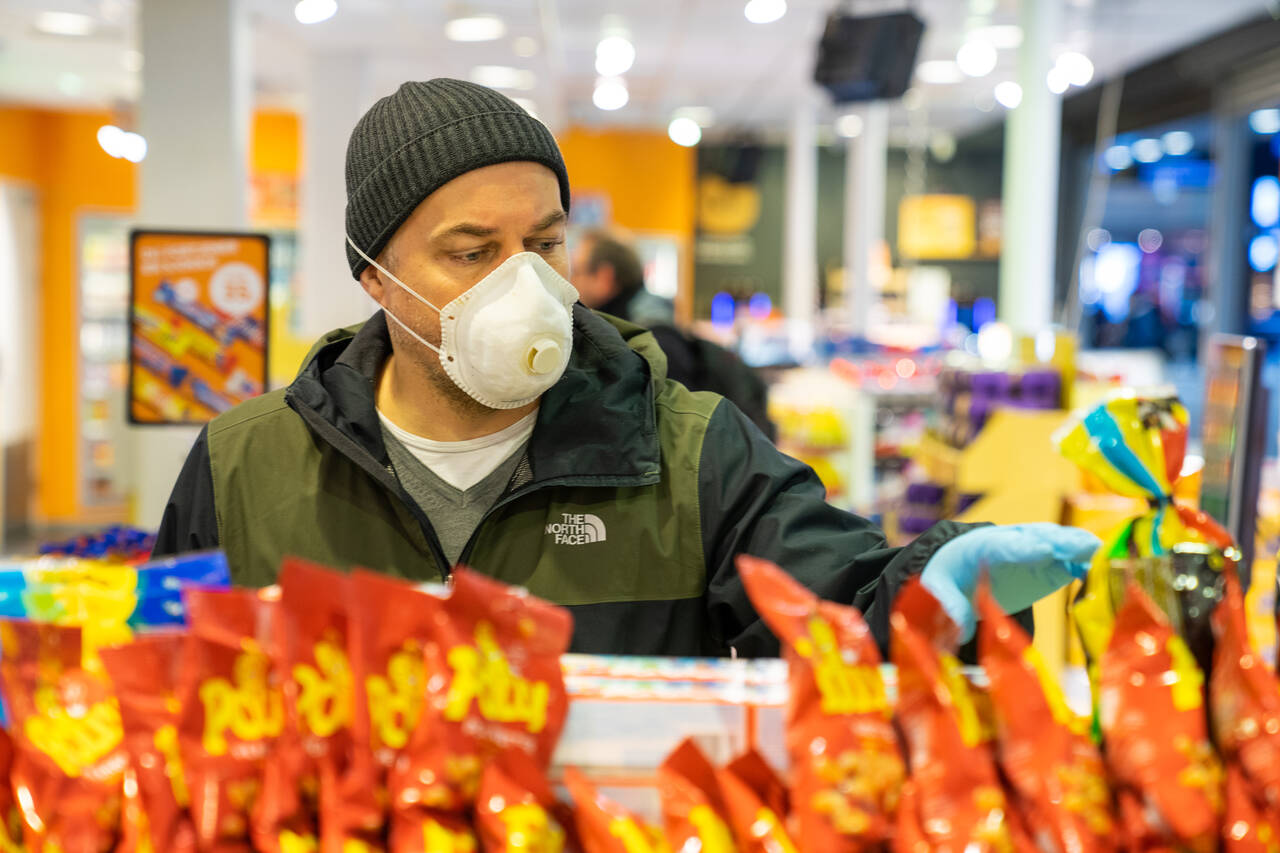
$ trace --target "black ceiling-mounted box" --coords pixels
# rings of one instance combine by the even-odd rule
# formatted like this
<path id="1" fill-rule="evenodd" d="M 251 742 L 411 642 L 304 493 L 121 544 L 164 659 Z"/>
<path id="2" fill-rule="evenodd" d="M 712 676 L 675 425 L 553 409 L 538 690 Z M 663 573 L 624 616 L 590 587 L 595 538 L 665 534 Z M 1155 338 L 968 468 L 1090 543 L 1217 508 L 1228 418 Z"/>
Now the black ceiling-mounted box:
<path id="1" fill-rule="evenodd" d="M 854 16 L 836 12 L 829 16 L 819 45 L 814 80 L 830 92 L 837 103 L 900 98 L 909 87 L 925 25 L 921 19 L 909 11 L 869 16 Z"/>

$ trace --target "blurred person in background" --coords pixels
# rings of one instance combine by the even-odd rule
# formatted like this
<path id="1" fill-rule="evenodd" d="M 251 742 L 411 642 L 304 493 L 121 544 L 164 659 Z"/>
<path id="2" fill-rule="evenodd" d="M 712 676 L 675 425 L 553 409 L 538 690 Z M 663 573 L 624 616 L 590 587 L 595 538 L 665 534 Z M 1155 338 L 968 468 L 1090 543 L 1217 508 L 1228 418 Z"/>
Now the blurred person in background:
<path id="1" fill-rule="evenodd" d="M 572 259 L 573 281 L 584 306 L 649 329 L 668 360 L 668 376 L 694 391 L 712 391 L 731 401 L 771 440 L 776 440 L 777 430 L 767 414 L 768 388 L 763 379 L 733 352 L 675 326 L 673 302 L 645 289 L 643 262 L 633 247 L 618 237 L 600 229 L 593 229 L 579 236 Z"/>

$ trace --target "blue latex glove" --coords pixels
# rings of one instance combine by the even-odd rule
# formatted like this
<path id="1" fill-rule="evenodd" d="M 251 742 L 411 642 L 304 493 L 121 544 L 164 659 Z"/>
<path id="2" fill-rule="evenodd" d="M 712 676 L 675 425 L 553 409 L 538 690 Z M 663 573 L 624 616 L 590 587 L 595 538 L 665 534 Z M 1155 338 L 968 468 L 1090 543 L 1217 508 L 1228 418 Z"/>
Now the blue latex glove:
<path id="1" fill-rule="evenodd" d="M 927 563 L 921 577 L 922 583 L 940 602 L 949 615 L 961 629 L 964 642 L 973 636 L 976 620 L 973 601 L 982 571 L 986 571 L 995 598 L 1005 612 L 1011 614 L 1022 610 L 1074 580 L 1085 578 L 1092 555 L 1103 544 L 1096 536 L 1084 530 L 1047 523 L 984 527 L 971 530 L 943 545 Z"/>

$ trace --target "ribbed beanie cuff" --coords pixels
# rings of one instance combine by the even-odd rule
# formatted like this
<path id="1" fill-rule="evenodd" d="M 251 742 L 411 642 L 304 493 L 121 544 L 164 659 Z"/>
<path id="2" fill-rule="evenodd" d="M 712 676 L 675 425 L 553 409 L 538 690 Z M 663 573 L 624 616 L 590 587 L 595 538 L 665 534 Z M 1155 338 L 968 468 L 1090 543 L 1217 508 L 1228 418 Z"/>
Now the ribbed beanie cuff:
<path id="1" fill-rule="evenodd" d="M 425 82 L 407 82 L 395 93 L 378 101 L 359 121 L 349 141 L 346 168 L 347 201 L 346 229 L 352 240 L 369 256 L 376 258 L 399 227 L 426 197 L 449 181 L 475 169 L 504 162 L 529 161 L 544 164 L 556 174 L 565 211 L 569 209 L 570 192 L 567 173 L 558 146 L 548 128 L 507 97 L 491 89 L 463 81 L 438 79 Z M 346 250 L 352 274 L 357 279 L 368 264 L 348 245 Z"/>

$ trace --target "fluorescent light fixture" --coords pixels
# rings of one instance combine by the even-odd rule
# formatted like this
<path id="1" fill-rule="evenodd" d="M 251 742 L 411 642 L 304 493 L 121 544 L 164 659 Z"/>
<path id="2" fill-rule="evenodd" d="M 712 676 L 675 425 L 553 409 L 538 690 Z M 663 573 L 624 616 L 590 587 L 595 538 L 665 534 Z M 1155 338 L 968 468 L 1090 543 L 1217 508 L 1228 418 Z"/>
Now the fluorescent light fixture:
<path id="1" fill-rule="evenodd" d="M 972 41 L 984 42 L 997 49 L 1014 49 L 1020 46 L 1023 40 L 1023 31 L 1019 25 L 993 25 L 973 29 L 968 32 L 968 38 Z"/>
<path id="2" fill-rule="evenodd" d="M 933 60 L 920 63 L 916 68 L 915 73 L 916 78 L 924 83 L 941 85 L 957 83 L 963 80 L 965 76 L 956 62 L 948 60 Z"/>
<path id="3" fill-rule="evenodd" d="M 1055 64 L 1055 68 L 1060 70 L 1065 76 L 1070 85 L 1085 86 L 1092 80 L 1094 73 L 1094 65 L 1088 57 L 1081 53 L 1074 51 L 1069 51 L 1059 56 Z"/>
<path id="4" fill-rule="evenodd" d="M 1015 82 L 1011 81 L 1003 81 L 995 87 L 994 94 L 996 101 L 1007 109 L 1015 109 L 1020 105 L 1023 95 L 1021 86 Z"/>
<path id="5" fill-rule="evenodd" d="M 634 63 L 636 56 L 635 48 L 629 40 L 621 36 L 610 36 L 601 40 L 597 46 L 595 67 L 598 74 L 605 76 L 619 76 L 630 70 Z"/>
<path id="6" fill-rule="evenodd" d="M 1122 171 L 1131 167 L 1134 161 L 1133 155 L 1128 146 L 1117 144 L 1109 147 L 1103 154 L 1103 161 L 1112 171 Z"/>
<path id="7" fill-rule="evenodd" d="M 529 58 L 538 54 L 540 48 L 538 41 L 534 38 L 527 36 L 520 36 L 515 39 L 512 46 L 514 52 L 518 57 L 525 58 Z"/>
<path id="8" fill-rule="evenodd" d="M 1070 86 L 1070 82 L 1064 71 L 1059 66 L 1055 66 L 1049 70 L 1047 77 L 1047 86 L 1051 93 L 1058 95 L 1065 93 Z"/>
<path id="9" fill-rule="evenodd" d="M 40 32 L 51 35 L 77 37 L 87 36 L 95 30 L 95 22 L 93 18 L 87 15 L 76 13 L 53 11 L 45 11 L 38 15 L 35 22 L 35 28 Z"/>
<path id="10" fill-rule="evenodd" d="M 968 76 L 977 78 L 986 76 L 992 72 L 998 63 L 998 55 L 996 49 L 988 42 L 972 38 L 957 51 L 956 63 L 961 71 Z"/>
<path id="11" fill-rule="evenodd" d="M 1163 157 L 1164 151 L 1160 141 L 1154 138 L 1143 138 L 1134 142 L 1131 146 L 1131 150 L 1134 160 L 1146 164 L 1157 162 Z"/>
<path id="12" fill-rule="evenodd" d="M 668 130 L 669 137 L 674 143 L 686 147 L 696 146 L 700 142 L 702 135 L 701 127 L 692 119 L 687 117 L 676 117 L 669 123 Z"/>
<path id="13" fill-rule="evenodd" d="M 1182 156 L 1190 153 L 1195 148 L 1195 137 L 1187 131 L 1171 131 L 1163 135 L 1160 140 L 1165 153 L 1171 156 Z"/>
<path id="14" fill-rule="evenodd" d="M 1263 135 L 1272 135 L 1280 132 L 1280 109 L 1259 109 L 1250 114 L 1249 123 L 1254 132 Z"/>
<path id="15" fill-rule="evenodd" d="M 864 128 L 864 121 L 861 115 L 854 113 L 848 113 L 837 118 L 834 125 L 836 133 L 842 137 L 847 138 L 854 138 L 860 135 Z"/>
<path id="16" fill-rule="evenodd" d="M 337 5 L 336 0 L 299 0 L 295 7 L 295 18 L 302 24 L 316 24 L 332 18 L 337 13 Z"/>
<path id="17" fill-rule="evenodd" d="M 451 19 L 445 25 L 445 35 L 450 41 L 465 42 L 480 42 L 497 40 L 503 37 L 507 31 L 503 19 L 493 15 L 470 15 Z"/>
<path id="18" fill-rule="evenodd" d="M 599 78 L 593 93 L 593 102 L 596 107 L 605 111 L 614 111 L 626 106 L 629 100 L 629 94 L 624 81 L 620 78 Z"/>
<path id="19" fill-rule="evenodd" d="M 766 24 L 774 22 L 780 19 L 786 14 L 787 6 L 785 0 L 750 0 L 744 8 L 744 14 L 748 21 L 755 24 Z"/>
<path id="20" fill-rule="evenodd" d="M 469 78 L 474 83 L 496 89 L 511 89 L 527 91 L 536 88 L 536 76 L 533 72 L 506 66 L 484 65 L 473 67 Z"/>

